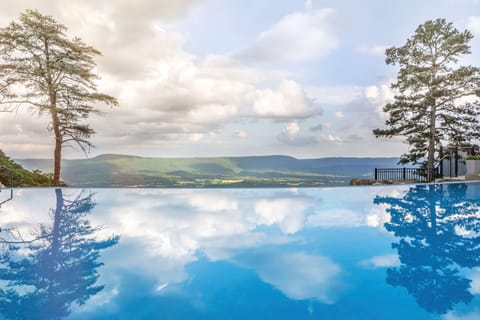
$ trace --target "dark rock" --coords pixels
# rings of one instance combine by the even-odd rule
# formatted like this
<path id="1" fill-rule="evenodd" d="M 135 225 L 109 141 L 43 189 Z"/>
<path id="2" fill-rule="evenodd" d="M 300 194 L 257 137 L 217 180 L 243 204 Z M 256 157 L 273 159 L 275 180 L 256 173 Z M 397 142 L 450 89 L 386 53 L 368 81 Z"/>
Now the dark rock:
<path id="1" fill-rule="evenodd" d="M 364 179 L 352 178 L 349 184 L 352 186 L 361 185 L 372 185 L 377 181 L 370 179 Z"/>

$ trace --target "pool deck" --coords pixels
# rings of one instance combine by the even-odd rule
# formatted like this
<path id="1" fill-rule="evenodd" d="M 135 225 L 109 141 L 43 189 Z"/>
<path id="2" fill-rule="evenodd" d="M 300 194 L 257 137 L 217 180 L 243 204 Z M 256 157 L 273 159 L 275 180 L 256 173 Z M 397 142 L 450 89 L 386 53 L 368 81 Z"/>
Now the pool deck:
<path id="1" fill-rule="evenodd" d="M 448 177 L 437 179 L 436 178 L 435 182 L 444 182 L 463 181 L 475 181 L 480 180 L 480 175 L 478 174 L 470 174 L 470 175 L 454 177 Z"/>
<path id="2" fill-rule="evenodd" d="M 374 185 L 388 185 L 411 184 L 417 184 L 420 183 L 416 180 L 384 180 L 362 179 L 357 179 L 355 178 L 350 181 L 351 186 Z M 480 181 L 480 174 L 478 175 L 472 175 L 452 177 L 447 177 L 435 179 L 435 182 L 451 182 L 474 181 Z"/>

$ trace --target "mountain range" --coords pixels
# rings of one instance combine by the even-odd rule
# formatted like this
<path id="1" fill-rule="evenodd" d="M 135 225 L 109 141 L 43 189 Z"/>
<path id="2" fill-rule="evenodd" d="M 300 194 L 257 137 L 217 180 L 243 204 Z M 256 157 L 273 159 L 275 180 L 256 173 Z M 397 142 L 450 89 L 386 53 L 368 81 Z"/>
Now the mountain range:
<path id="1" fill-rule="evenodd" d="M 299 186 L 326 186 L 347 185 L 352 178 L 371 178 L 375 167 L 397 167 L 398 158 L 341 158 L 337 157 L 313 159 L 298 159 L 288 156 L 256 156 L 234 157 L 190 158 L 153 158 L 125 155 L 105 154 L 90 159 L 62 160 L 62 178 L 68 186 L 77 187 L 256 187 Z M 53 161 L 49 159 L 15 159 L 17 163 L 30 170 L 38 169 L 44 172 L 52 172 Z"/>

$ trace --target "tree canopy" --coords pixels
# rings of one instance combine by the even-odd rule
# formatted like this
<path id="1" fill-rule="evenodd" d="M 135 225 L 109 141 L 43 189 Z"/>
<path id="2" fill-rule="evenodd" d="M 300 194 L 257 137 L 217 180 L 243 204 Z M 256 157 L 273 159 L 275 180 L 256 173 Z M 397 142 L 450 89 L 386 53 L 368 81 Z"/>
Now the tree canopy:
<path id="1" fill-rule="evenodd" d="M 386 105 L 382 110 L 389 114 L 386 123 L 387 129 L 375 129 L 374 134 L 379 137 L 405 136 L 407 142 L 410 146 L 408 153 L 402 155 L 399 163 L 405 163 L 421 164 L 428 168 L 434 168 L 435 159 L 442 143 L 452 146 L 463 146 L 468 145 L 475 139 L 480 137 L 480 126 L 477 119 L 480 114 L 480 69 L 473 66 L 457 66 L 459 59 L 463 56 L 471 53 L 469 42 L 474 38 L 469 30 L 460 31 L 444 19 L 438 19 L 433 21 L 428 21 L 418 27 L 412 37 L 401 47 L 392 47 L 386 50 L 386 64 L 391 65 L 398 65 L 399 69 L 396 81 L 391 85 L 397 92 L 393 102 Z"/>
<path id="2" fill-rule="evenodd" d="M 71 146 L 73 142 L 86 153 L 93 145 L 89 140 L 95 132 L 85 121 L 91 113 L 99 113 L 95 106 L 99 103 L 104 103 L 108 105 L 118 105 L 117 101 L 114 97 L 98 92 L 96 82 L 99 78 L 94 72 L 95 65 L 94 58 L 101 53 L 94 48 L 87 45 L 78 37 L 68 38 L 66 34 L 67 28 L 50 16 L 43 15 L 37 11 L 28 10 L 21 14 L 19 20 L 11 22 L 8 26 L 0 29 L 0 92 L 2 96 L 1 103 L 12 109 L 25 105 L 33 112 L 50 117 L 49 131 L 53 131 L 55 139 L 53 184 L 60 185 L 61 157 L 62 147 Z"/>

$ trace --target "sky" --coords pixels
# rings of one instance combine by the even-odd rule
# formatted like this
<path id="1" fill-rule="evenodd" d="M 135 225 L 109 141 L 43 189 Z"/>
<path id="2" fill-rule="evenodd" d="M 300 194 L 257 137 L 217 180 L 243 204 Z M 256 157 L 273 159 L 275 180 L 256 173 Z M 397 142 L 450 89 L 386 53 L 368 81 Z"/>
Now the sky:
<path id="1" fill-rule="evenodd" d="M 460 63 L 480 65 L 480 0 L 405 0 L 401 1 L 371 0 L 358 1 L 350 0 L 158 0 L 118 1 L 98 0 L 44 1 L 20 0 L 0 2 L 0 26 L 5 26 L 26 9 L 35 9 L 54 18 L 66 26 L 70 37 L 78 36 L 86 43 L 101 51 L 103 56 L 96 58 L 99 90 L 118 98 L 119 107 L 96 106 L 105 115 L 89 117 L 88 121 L 97 133 L 90 141 L 96 146 L 87 157 L 110 153 L 160 157 L 197 157 L 283 154 L 301 158 L 315 158 L 335 156 L 374 157 L 384 156 L 395 157 L 409 149 L 401 138 L 376 139 L 371 130 L 384 126 L 386 117 L 381 108 L 395 96 L 389 85 L 395 80 L 397 68 L 385 64 L 384 49 L 393 46 L 401 46 L 414 32 L 417 26 L 430 19 L 445 18 L 461 30 L 469 29 L 475 36 L 471 43 L 472 54 L 462 59 Z M 53 158 L 53 133 L 48 131 L 48 118 L 29 113 L 25 107 L 14 113 L 0 113 L 0 149 L 13 158 Z M 64 149 L 65 158 L 85 158 L 80 150 Z"/>

